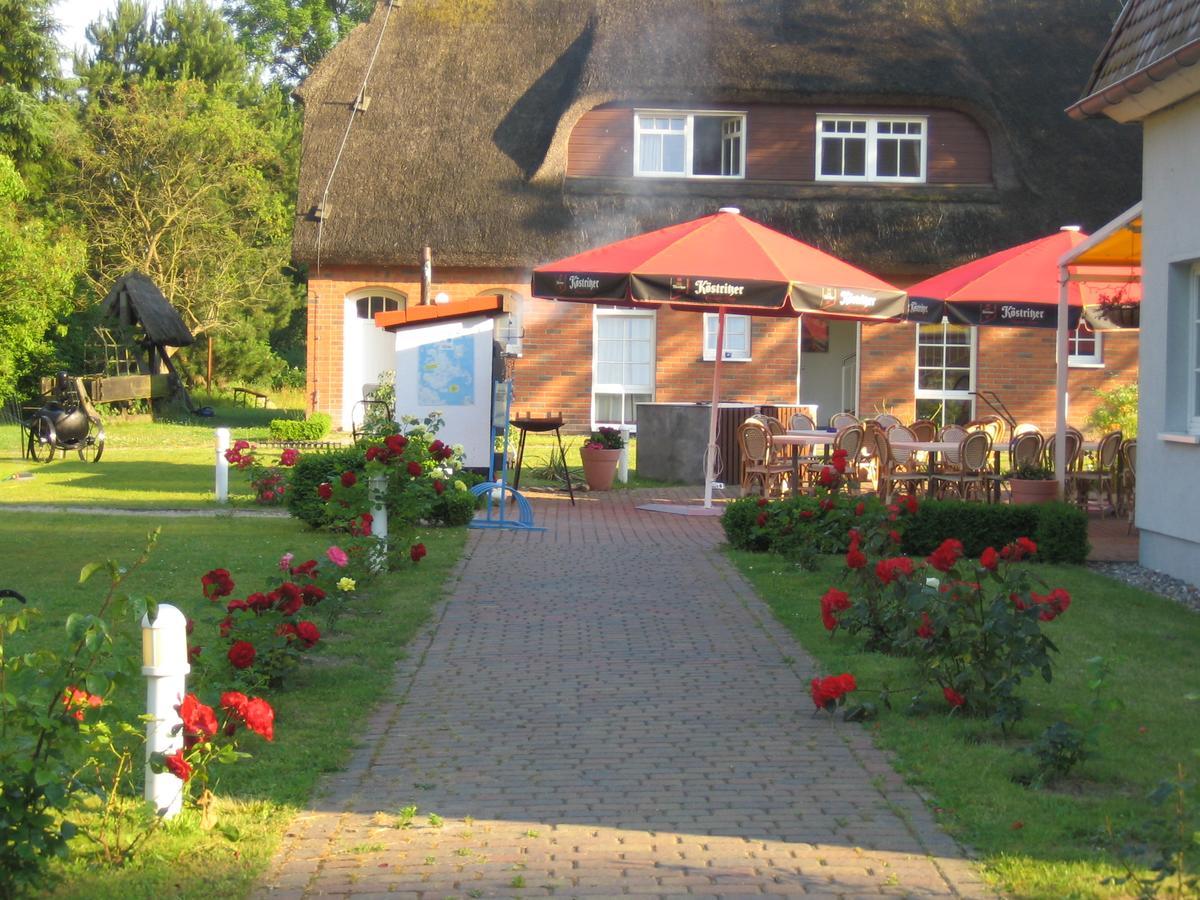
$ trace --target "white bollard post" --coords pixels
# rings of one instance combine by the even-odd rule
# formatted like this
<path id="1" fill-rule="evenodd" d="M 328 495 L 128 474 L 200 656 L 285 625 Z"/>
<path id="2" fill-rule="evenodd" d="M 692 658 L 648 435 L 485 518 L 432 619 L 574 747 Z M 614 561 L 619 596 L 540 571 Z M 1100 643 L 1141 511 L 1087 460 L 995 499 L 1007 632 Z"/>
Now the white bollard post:
<path id="1" fill-rule="evenodd" d="M 386 476 L 380 475 L 374 475 L 370 477 L 369 487 L 372 509 L 372 518 L 371 533 L 380 543 L 375 549 L 376 555 L 373 564 L 374 568 L 379 569 L 385 565 L 387 556 L 388 527 L 387 512 L 385 500 L 386 494 Z"/>
<path id="2" fill-rule="evenodd" d="M 215 429 L 216 437 L 215 491 L 217 502 L 222 504 L 228 502 L 228 483 L 229 465 L 224 453 L 230 448 L 230 430 L 226 428 L 219 428 Z"/>
<path id="3" fill-rule="evenodd" d="M 161 604 L 153 624 L 146 615 L 142 621 L 143 649 L 143 675 L 147 677 L 147 712 L 152 718 L 147 724 L 145 796 L 159 817 L 173 818 L 182 807 L 183 782 L 169 772 L 155 773 L 150 766 L 151 755 L 156 753 L 171 754 L 183 747 L 182 723 L 177 710 L 186 692 L 186 676 L 190 672 L 186 639 L 186 617 L 174 606 Z"/>
<path id="4" fill-rule="evenodd" d="M 628 458 L 630 434 L 628 427 L 621 427 L 620 432 L 623 439 L 623 446 L 620 453 L 618 465 L 617 478 L 620 483 L 628 483 L 629 462 Z"/>

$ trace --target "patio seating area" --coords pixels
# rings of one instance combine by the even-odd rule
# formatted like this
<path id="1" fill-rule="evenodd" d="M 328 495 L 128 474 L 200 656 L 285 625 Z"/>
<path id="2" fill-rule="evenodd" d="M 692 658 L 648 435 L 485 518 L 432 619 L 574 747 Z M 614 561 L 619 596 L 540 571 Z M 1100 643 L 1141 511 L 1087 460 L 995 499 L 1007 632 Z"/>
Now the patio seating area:
<path id="1" fill-rule="evenodd" d="M 787 428 L 776 418 L 760 414 L 749 417 L 738 428 L 738 445 L 742 455 L 740 486 L 743 493 L 776 498 L 815 490 L 836 449 L 845 450 L 850 461 L 842 475 L 852 493 L 869 492 L 888 499 L 900 494 L 939 498 L 953 497 L 989 502 L 1027 502 L 1026 493 L 1014 493 L 1014 483 L 1054 484 L 1055 436 L 1030 423 L 1010 423 L 995 415 L 939 428 L 932 420 L 921 419 L 906 425 L 890 414 L 861 420 L 848 413 L 839 413 L 826 428 L 816 428 L 809 416 L 793 416 Z M 1092 441 L 1072 427 L 1066 432 L 1066 499 L 1089 511 L 1131 519 L 1135 500 L 1134 464 L 1137 442 L 1115 430 Z"/>

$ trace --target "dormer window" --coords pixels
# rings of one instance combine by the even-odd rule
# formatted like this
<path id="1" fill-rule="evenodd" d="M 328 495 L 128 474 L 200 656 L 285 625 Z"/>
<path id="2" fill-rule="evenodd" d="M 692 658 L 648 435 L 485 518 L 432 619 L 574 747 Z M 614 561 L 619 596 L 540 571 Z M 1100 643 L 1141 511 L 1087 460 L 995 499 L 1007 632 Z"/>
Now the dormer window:
<path id="1" fill-rule="evenodd" d="M 836 115 L 817 116 L 816 177 L 818 181 L 879 182 L 924 182 L 926 177 L 927 120 L 923 117 L 895 117 Z"/>
<path id="2" fill-rule="evenodd" d="M 675 111 L 654 112 L 640 111 L 635 114 L 635 175 L 649 177 L 714 178 L 744 178 L 745 114 L 723 112 L 700 112 L 686 113 Z"/>

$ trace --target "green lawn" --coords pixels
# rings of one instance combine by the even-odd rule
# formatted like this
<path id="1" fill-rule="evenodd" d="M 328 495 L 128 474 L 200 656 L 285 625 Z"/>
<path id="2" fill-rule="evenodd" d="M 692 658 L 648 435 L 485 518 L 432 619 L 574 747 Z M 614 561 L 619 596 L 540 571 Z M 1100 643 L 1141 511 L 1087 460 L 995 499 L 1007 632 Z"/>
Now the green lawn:
<path id="1" fill-rule="evenodd" d="M 47 463 L 21 459 L 17 426 L 0 426 L 0 508 L 7 504 L 97 505 L 124 508 L 185 508 L 206 507 L 214 505 L 215 428 L 230 427 L 233 439 L 266 440 L 270 419 L 302 416 L 301 409 L 253 409 L 217 403 L 217 415 L 211 418 L 190 417 L 156 421 L 123 421 L 119 416 L 105 419 L 106 445 L 100 463 L 83 463 L 75 452 Z M 246 474 L 231 470 L 229 486 L 231 499 L 234 506 L 254 505 Z M 30 479 L 13 478 L 21 472 L 33 475 Z"/>
<path id="2" fill-rule="evenodd" d="M 255 758 L 228 769 L 218 787 L 219 828 L 202 832 L 196 814 L 187 812 L 157 834 L 131 864 L 120 871 L 98 867 L 86 856 L 87 844 L 78 838 L 73 846 L 81 855 L 57 871 L 65 877 L 54 896 L 87 898 L 243 896 L 268 863 L 292 814 L 304 806 L 319 775 L 344 767 L 358 729 L 393 679 L 393 665 L 441 595 L 446 577 L 461 554 L 466 529 L 441 529 L 421 535 L 430 553 L 419 565 L 383 577 L 322 643 L 323 648 L 290 678 L 287 690 L 269 696 L 277 712 L 275 742 L 247 745 Z M 0 586 L 21 590 L 45 615 L 24 640 L 27 645 L 48 646 L 59 641 L 67 614 L 94 609 L 102 585 L 99 577 L 83 586 L 76 585 L 78 570 L 89 560 L 111 558 L 131 562 L 140 551 L 148 529 L 161 524 L 163 533 L 150 562 L 127 581 L 128 592 L 176 604 L 186 612 L 205 603 L 199 593 L 199 576 L 221 565 L 248 586 L 265 584 L 283 552 L 316 557 L 330 544 L 329 536 L 306 530 L 293 520 L 101 517 L 89 518 L 50 514 L 0 517 L 0 551 L 7 564 Z M 117 708 L 131 718 L 140 711 L 145 698 L 140 686 L 117 699 Z M 140 641 L 135 628 L 125 625 L 121 640 Z"/>
<path id="3" fill-rule="evenodd" d="M 1049 584 L 1068 588 L 1074 600 L 1068 612 L 1045 628 L 1060 649 L 1053 684 L 1038 679 L 1025 682 L 1032 709 L 1013 739 L 1006 740 L 984 723 L 945 715 L 908 716 L 902 711 L 911 692 L 894 697 L 896 708 L 871 725 L 880 744 L 895 751 L 903 774 L 932 798 L 938 819 L 951 833 L 980 852 L 987 871 L 999 887 L 1023 897 L 1087 897 L 1108 895 L 1099 880 L 1117 871 L 1106 849 L 1105 822 L 1110 819 L 1118 829 L 1150 819 L 1152 806 L 1143 798 L 1182 761 L 1195 773 L 1200 737 L 1200 715 L 1184 694 L 1200 691 L 1200 617 L 1169 601 L 1073 566 L 1036 567 Z M 824 560 L 820 572 L 801 572 L 775 556 L 730 551 L 731 558 L 781 620 L 817 659 L 823 674 L 854 672 L 861 689 L 914 685 L 910 662 L 861 650 L 861 642 L 842 633 L 830 640 L 819 619 L 819 598 L 844 569 L 840 558 Z M 1101 752 L 1058 788 L 1036 790 L 1013 781 L 1031 769 L 1031 760 L 1014 752 L 1059 718 L 1080 722 L 1089 701 L 1086 659 L 1102 656 L 1111 665 L 1110 692 L 1124 702 L 1125 710 L 1108 715 L 1100 740 Z"/>

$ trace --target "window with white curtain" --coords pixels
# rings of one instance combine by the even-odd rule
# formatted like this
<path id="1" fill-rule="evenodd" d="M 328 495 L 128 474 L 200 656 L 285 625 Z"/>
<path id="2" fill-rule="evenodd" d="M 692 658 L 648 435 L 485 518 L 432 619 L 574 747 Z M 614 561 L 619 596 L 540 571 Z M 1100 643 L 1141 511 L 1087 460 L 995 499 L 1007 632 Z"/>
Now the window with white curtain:
<path id="1" fill-rule="evenodd" d="M 593 426 L 636 427 L 636 403 L 653 401 L 655 385 L 655 332 L 656 318 L 654 312 L 604 308 L 595 308 L 593 320 Z"/>
<path id="2" fill-rule="evenodd" d="M 676 111 L 648 112 L 638 111 L 635 115 L 635 148 L 634 171 L 636 176 L 703 178 L 744 178 L 745 138 L 745 114 L 723 112 L 680 112 Z"/>
<path id="3" fill-rule="evenodd" d="M 751 317 L 742 315 L 726 315 L 722 346 L 723 350 L 722 359 L 726 361 L 747 361 L 751 359 Z M 718 314 L 704 313 L 703 318 L 703 360 L 712 361 L 716 359 L 716 345 L 718 326 Z"/>

